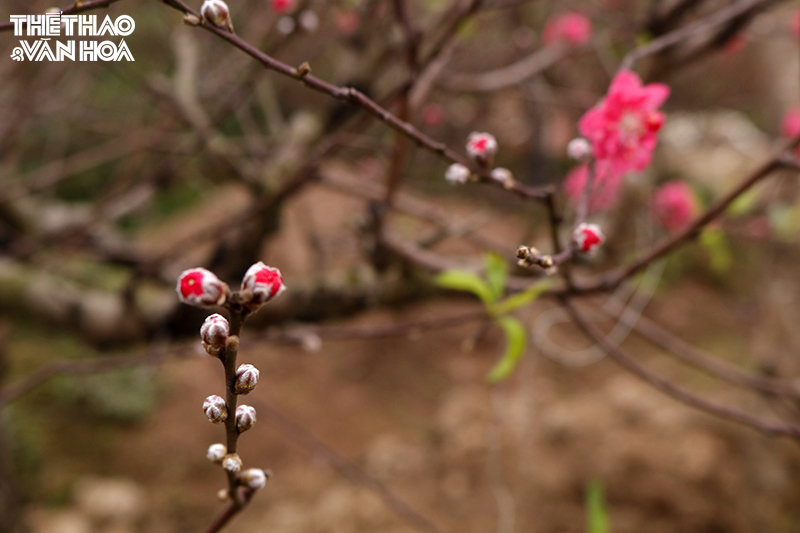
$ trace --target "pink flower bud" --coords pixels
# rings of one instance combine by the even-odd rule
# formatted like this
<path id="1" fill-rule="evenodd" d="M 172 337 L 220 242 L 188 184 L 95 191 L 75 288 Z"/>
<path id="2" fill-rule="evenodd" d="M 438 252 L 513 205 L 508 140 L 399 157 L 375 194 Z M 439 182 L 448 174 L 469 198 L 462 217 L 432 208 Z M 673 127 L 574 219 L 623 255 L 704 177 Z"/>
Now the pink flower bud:
<path id="1" fill-rule="evenodd" d="M 575 230 L 573 234 L 573 240 L 579 250 L 585 253 L 592 253 L 605 241 L 605 237 L 602 232 L 599 226 L 592 224 L 581 223 Z"/>
<path id="2" fill-rule="evenodd" d="M 240 480 L 243 485 L 251 489 L 256 490 L 263 488 L 265 485 L 268 477 L 265 471 L 261 469 L 252 468 L 244 471 L 241 475 Z"/>
<path id="3" fill-rule="evenodd" d="M 491 170 L 491 178 L 496 181 L 502 184 L 504 187 L 509 189 L 513 187 L 515 182 L 512 173 L 506 168 L 499 167 Z"/>
<path id="4" fill-rule="evenodd" d="M 221 423 L 225 421 L 228 415 L 225 401 L 222 397 L 215 395 L 211 395 L 204 400 L 203 407 L 203 411 L 209 420 L 214 423 Z"/>
<path id="5" fill-rule="evenodd" d="M 548 19 L 545 26 L 542 37 L 544 43 L 549 46 L 556 44 L 563 41 L 571 45 L 577 46 L 585 44 L 591 38 L 592 32 L 592 28 L 591 23 L 587 17 L 580 13 L 576 12 L 567 12 Z"/>
<path id="6" fill-rule="evenodd" d="M 466 146 L 468 156 L 482 166 L 487 168 L 491 166 L 493 160 L 498 148 L 497 142 L 493 134 L 473 132 L 469 135 Z"/>
<path id="7" fill-rule="evenodd" d="M 200 13 L 204 19 L 216 27 L 226 29 L 232 33 L 233 31 L 233 27 L 228 6 L 223 0 L 205 0 L 201 8 Z"/>
<path id="8" fill-rule="evenodd" d="M 238 394 L 245 395 L 254 389 L 257 384 L 259 377 L 259 372 L 257 368 L 250 364 L 241 364 L 236 372 L 235 392 Z"/>
<path id="9" fill-rule="evenodd" d="M 227 471 L 235 473 L 240 471 L 243 463 L 240 457 L 235 453 L 231 453 L 233 454 L 228 454 L 223 458 L 221 463 L 223 468 Z"/>
<path id="10" fill-rule="evenodd" d="M 570 158 L 577 161 L 582 162 L 592 154 L 592 150 L 590 142 L 586 139 L 581 137 L 578 137 L 571 140 L 568 144 L 567 149 L 567 153 Z"/>
<path id="11" fill-rule="evenodd" d="M 227 449 L 225 445 L 220 443 L 210 445 L 207 451 L 207 456 L 208 460 L 217 463 L 221 463 L 223 459 L 227 453 Z"/>
<path id="12" fill-rule="evenodd" d="M 459 163 L 455 163 L 449 166 L 445 174 L 445 179 L 450 183 L 455 185 L 458 184 L 463 184 L 467 182 L 471 174 L 469 169 L 465 166 Z"/>
<path id="13" fill-rule="evenodd" d="M 653 213 L 657 220 L 670 232 L 679 232 L 686 228 L 694 217 L 699 211 L 698 201 L 693 191 L 689 185 L 681 181 L 673 181 L 665 184 L 656 191 L 652 204 Z"/>
<path id="14" fill-rule="evenodd" d="M 243 432 L 251 428 L 256 422 L 256 410 L 252 406 L 244 405 L 239 405 L 236 410 L 236 425 L 239 432 Z"/>
<path id="15" fill-rule="evenodd" d="M 791 21 L 791 29 L 792 33 L 795 38 L 800 38 L 800 9 L 796 9 L 793 14 Z"/>
<path id="16" fill-rule="evenodd" d="M 284 14 L 290 11 L 294 6 L 294 0 L 271 0 L 270 3 L 272 10 L 279 14 Z"/>
<path id="17" fill-rule="evenodd" d="M 227 286 L 221 281 L 211 272 L 203 268 L 193 268 L 182 272 L 178 279 L 176 290 L 181 301 L 189 304 L 203 307 L 220 306 L 225 303 L 227 290 Z"/>
<path id="18" fill-rule="evenodd" d="M 227 340 L 229 336 L 230 329 L 228 321 L 221 314 L 212 314 L 206 318 L 200 330 L 201 338 L 203 346 L 208 353 L 215 356 L 219 354 L 225 346 Z"/>
<path id="19" fill-rule="evenodd" d="M 258 262 L 250 267 L 245 274 L 242 284 L 242 290 L 247 290 L 252 291 L 253 295 L 251 302 L 255 304 L 261 304 L 266 302 L 277 296 L 286 289 L 279 269 L 267 266 L 262 262 Z"/>

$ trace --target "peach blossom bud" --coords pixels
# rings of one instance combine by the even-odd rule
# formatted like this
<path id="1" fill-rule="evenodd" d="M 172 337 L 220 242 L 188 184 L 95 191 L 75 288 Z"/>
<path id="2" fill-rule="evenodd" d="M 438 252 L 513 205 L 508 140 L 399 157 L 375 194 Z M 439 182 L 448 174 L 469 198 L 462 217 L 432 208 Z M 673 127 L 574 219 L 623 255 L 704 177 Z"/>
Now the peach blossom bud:
<path id="1" fill-rule="evenodd" d="M 219 306 L 223 305 L 226 299 L 227 286 L 221 281 L 211 272 L 203 268 L 193 268 L 182 272 L 179 277 L 177 282 L 176 291 L 181 301 L 188 304 L 204 307 Z"/>
<path id="2" fill-rule="evenodd" d="M 240 480 L 242 484 L 251 489 L 256 490 L 263 488 L 265 485 L 268 477 L 264 470 L 253 468 L 244 471 L 241 475 Z"/>
<path id="3" fill-rule="evenodd" d="M 227 449 L 225 445 L 220 443 L 216 443 L 209 446 L 207 452 L 207 456 L 208 460 L 217 463 L 221 463 L 221 462 L 227 453 Z"/>
<path id="4" fill-rule="evenodd" d="M 507 169 L 500 167 L 491 170 L 491 178 L 496 181 L 502 184 L 504 187 L 509 189 L 513 187 L 515 182 L 512 173 Z"/>
<path id="5" fill-rule="evenodd" d="M 203 406 L 203 410 L 209 420 L 214 423 L 221 423 L 225 421 L 228 415 L 225 401 L 222 397 L 215 395 L 210 395 L 204 401 Z"/>
<path id="6" fill-rule="evenodd" d="M 487 168 L 491 166 L 495 155 L 498 149 L 498 145 L 495 137 L 487 133 L 482 133 L 474 132 L 469 135 L 466 146 L 468 156 L 481 166 Z"/>
<path id="7" fill-rule="evenodd" d="M 277 296 L 286 289 L 279 269 L 267 266 L 262 262 L 258 262 L 250 267 L 247 271 L 242 282 L 242 290 L 247 290 L 251 291 L 253 295 L 251 303 L 256 304 L 261 304 L 266 302 Z"/>
<path id="8" fill-rule="evenodd" d="M 225 346 L 229 335 L 230 329 L 228 321 L 221 314 L 212 314 L 206 318 L 200 330 L 202 345 L 209 354 L 215 356 L 219 354 Z"/>
<path id="9" fill-rule="evenodd" d="M 665 184 L 656 191 L 652 204 L 653 213 L 658 221 L 670 232 L 679 232 L 686 228 L 700 209 L 696 196 L 689 185 L 681 181 L 673 181 Z"/>
<path id="10" fill-rule="evenodd" d="M 227 471 L 235 473 L 240 471 L 243 463 L 239 455 L 235 453 L 231 453 L 224 456 L 221 463 L 223 468 Z"/>
<path id="11" fill-rule="evenodd" d="M 550 46 L 560 42 L 564 42 L 576 46 L 584 44 L 591 38 L 592 32 L 592 28 L 591 23 L 587 17 L 580 13 L 576 12 L 568 12 L 552 17 L 548 20 L 543 31 L 542 39 L 545 45 Z"/>
<path id="12" fill-rule="evenodd" d="M 455 185 L 458 184 L 463 184 L 468 181 L 471 173 L 467 167 L 459 163 L 455 163 L 449 166 L 445 174 L 445 179 L 450 183 Z"/>
<path id="13" fill-rule="evenodd" d="M 588 140 L 582 137 L 578 137 L 571 140 L 568 144 L 567 149 L 567 153 L 570 158 L 577 161 L 582 162 L 592 154 L 592 150 L 591 145 Z"/>
<path id="14" fill-rule="evenodd" d="M 243 432 L 253 427 L 256 421 L 256 411 L 252 406 L 244 405 L 239 405 L 236 410 L 236 425 L 239 432 Z"/>
<path id="15" fill-rule="evenodd" d="M 245 395 L 254 389 L 257 384 L 259 377 L 259 372 L 257 368 L 250 364 L 241 364 L 236 372 L 235 392 L 238 394 Z"/>
<path id="16" fill-rule="evenodd" d="M 228 6 L 223 0 L 205 0 L 200 11 L 204 19 L 219 28 L 226 29 L 233 34 L 233 27 Z"/>
<path id="17" fill-rule="evenodd" d="M 294 0 L 271 0 L 270 3 L 272 10 L 279 14 L 284 14 L 292 10 L 294 6 Z"/>
<path id="18" fill-rule="evenodd" d="M 575 230 L 573 234 L 573 240 L 579 250 L 585 253 L 592 253 L 605 241 L 605 237 L 602 232 L 599 226 L 592 224 L 581 223 Z"/>

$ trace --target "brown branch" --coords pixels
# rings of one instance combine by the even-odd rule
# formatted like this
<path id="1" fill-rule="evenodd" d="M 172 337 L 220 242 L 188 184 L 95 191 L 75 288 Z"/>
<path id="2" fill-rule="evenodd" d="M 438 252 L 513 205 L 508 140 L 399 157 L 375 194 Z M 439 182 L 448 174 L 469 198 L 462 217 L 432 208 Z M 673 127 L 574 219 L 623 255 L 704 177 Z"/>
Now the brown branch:
<path id="1" fill-rule="evenodd" d="M 237 494 L 237 501 L 231 502 L 217 517 L 205 531 L 205 533 L 217 533 L 235 516 L 250 502 L 255 493 L 255 491 L 251 489 L 244 489 L 240 498 Z"/>
<path id="2" fill-rule="evenodd" d="M 789 436 L 800 440 L 800 426 L 767 420 L 745 411 L 716 403 L 700 397 L 677 385 L 642 365 L 632 357 L 609 341 L 604 334 L 589 322 L 574 306 L 568 299 L 564 298 L 561 302 L 576 324 L 589 338 L 595 342 L 616 362 L 624 368 L 669 396 L 690 406 L 720 417 L 749 426 L 769 435 Z"/>

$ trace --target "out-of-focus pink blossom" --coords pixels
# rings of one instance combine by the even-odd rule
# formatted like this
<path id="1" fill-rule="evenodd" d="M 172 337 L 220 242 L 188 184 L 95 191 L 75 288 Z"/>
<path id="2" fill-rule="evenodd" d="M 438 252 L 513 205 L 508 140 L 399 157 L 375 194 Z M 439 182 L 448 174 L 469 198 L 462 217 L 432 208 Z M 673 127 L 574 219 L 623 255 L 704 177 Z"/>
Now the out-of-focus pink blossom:
<path id="1" fill-rule="evenodd" d="M 748 41 L 744 36 L 740 34 L 736 34 L 729 38 L 725 43 L 723 47 L 723 54 L 727 57 L 733 57 L 739 54 L 743 48 L 747 45 Z"/>
<path id="2" fill-rule="evenodd" d="M 648 166 L 657 143 L 657 134 L 664 122 L 664 115 L 658 109 L 669 96 L 670 90 L 667 85 L 659 83 L 642 85 L 640 78 L 631 71 L 624 70 L 617 73 L 612 81 L 607 94 L 597 105 L 585 113 L 579 122 L 579 130 L 582 135 L 591 141 L 594 155 L 599 162 L 605 161 L 610 164 L 612 173 L 621 175 L 631 171 L 641 171 Z"/>
<path id="3" fill-rule="evenodd" d="M 800 38 L 800 9 L 796 9 L 793 14 L 791 24 L 791 31 L 795 38 Z"/>
<path id="4" fill-rule="evenodd" d="M 615 205 L 618 199 L 622 183 L 622 175 L 613 172 L 609 164 L 603 161 L 597 161 L 595 165 L 595 176 L 589 198 L 588 209 L 590 213 L 596 213 L 606 211 Z M 578 207 L 587 185 L 588 177 L 588 164 L 584 164 L 572 169 L 567 175 L 563 185 L 565 193 L 573 207 Z"/>
<path id="5" fill-rule="evenodd" d="M 344 9 L 337 11 L 335 19 L 336 25 L 339 31 L 343 34 L 348 36 L 354 34 L 357 30 L 360 23 L 360 19 L 358 14 L 355 10 L 349 9 Z"/>
<path id="6" fill-rule="evenodd" d="M 563 41 L 571 45 L 579 46 L 585 44 L 591 38 L 592 32 L 592 28 L 591 23 L 587 17 L 580 13 L 576 12 L 567 12 L 550 18 L 546 24 L 543 33 L 542 38 L 545 45 L 550 46 Z"/>
<path id="7" fill-rule="evenodd" d="M 790 108 L 785 113 L 782 121 L 781 130 L 783 135 L 788 138 L 792 138 L 800 135 L 800 108 Z M 797 154 L 800 155 L 800 145 L 796 150 Z"/>
<path id="8" fill-rule="evenodd" d="M 292 10 L 294 6 L 294 0 L 271 0 L 270 3 L 272 10 L 279 14 L 284 14 Z"/>
<path id="9" fill-rule="evenodd" d="M 426 105 L 423 109 L 422 114 L 424 122 L 429 126 L 434 127 L 440 125 L 443 121 L 445 116 L 443 108 L 440 105 L 433 103 Z"/>
<path id="10" fill-rule="evenodd" d="M 652 204 L 653 214 L 662 225 L 670 232 L 679 232 L 686 228 L 699 211 L 699 203 L 691 187 L 683 181 L 671 181 L 660 187 L 655 193 Z"/>

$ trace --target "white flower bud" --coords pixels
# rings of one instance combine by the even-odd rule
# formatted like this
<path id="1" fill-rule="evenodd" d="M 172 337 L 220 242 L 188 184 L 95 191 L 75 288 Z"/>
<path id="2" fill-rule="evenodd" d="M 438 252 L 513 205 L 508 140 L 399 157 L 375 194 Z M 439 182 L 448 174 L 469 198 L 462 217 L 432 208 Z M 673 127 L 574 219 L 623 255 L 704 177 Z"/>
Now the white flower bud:
<path id="1" fill-rule="evenodd" d="M 227 29 L 229 32 L 233 33 L 233 27 L 228 6 L 223 0 L 205 0 L 200 11 L 204 19 L 219 28 Z"/>
<path id="2" fill-rule="evenodd" d="M 471 173 L 468 167 L 459 163 L 454 163 L 447 168 L 445 175 L 445 179 L 450 183 L 455 185 L 458 184 L 463 184 L 468 181 Z"/>
<path id="3" fill-rule="evenodd" d="M 491 178 L 496 181 L 502 184 L 505 188 L 509 189 L 513 187 L 515 182 L 512 173 L 507 169 L 499 167 L 492 170 L 491 174 Z"/>
<path id="4" fill-rule="evenodd" d="M 239 432 L 243 432 L 251 428 L 256 422 L 256 410 L 251 406 L 245 405 L 241 405 L 237 407 L 235 415 L 236 425 Z"/>
<path id="5" fill-rule="evenodd" d="M 582 223 L 575 230 L 573 234 L 573 240 L 579 251 L 586 253 L 592 253 L 602 245 L 605 240 L 605 237 L 598 225 Z"/>
<path id="6" fill-rule="evenodd" d="M 250 364 L 242 364 L 237 368 L 236 375 L 235 392 L 238 394 L 245 395 L 254 389 L 257 384 L 259 377 L 259 372 L 257 368 Z"/>
<path id="7" fill-rule="evenodd" d="M 207 452 L 207 456 L 208 460 L 217 463 L 221 463 L 221 462 L 227 453 L 227 449 L 225 445 L 220 443 L 216 443 L 209 446 Z"/>
<path id="8" fill-rule="evenodd" d="M 202 344 L 208 354 L 215 356 L 219 354 L 225 346 L 229 336 L 230 328 L 228 321 L 221 314 L 212 314 L 206 318 L 200 330 Z"/>
<path id="9" fill-rule="evenodd" d="M 235 473 L 240 471 L 243 463 L 241 459 L 238 454 L 232 453 L 224 456 L 221 463 L 223 468 L 227 471 Z"/>
<path id="10" fill-rule="evenodd" d="M 241 475 L 240 480 L 243 485 L 251 489 L 256 490 L 263 488 L 265 486 L 268 477 L 264 470 L 253 468 L 244 471 Z"/>
<path id="11" fill-rule="evenodd" d="M 221 423 L 225 421 L 228 415 L 225 401 L 222 397 L 215 395 L 210 395 L 204 401 L 203 406 L 203 410 L 209 420 L 214 423 Z"/>
<path id="12" fill-rule="evenodd" d="M 286 289 L 279 269 L 267 266 L 262 262 L 258 262 L 250 267 L 247 271 L 242 282 L 242 290 L 247 290 L 251 291 L 253 295 L 251 303 L 258 305 L 267 302 L 278 295 Z"/>
<path id="13" fill-rule="evenodd" d="M 498 149 L 498 144 L 493 134 L 473 132 L 469 135 L 466 146 L 466 150 L 469 157 L 485 168 L 489 168 L 493 162 L 494 156 Z"/>
<path id="14" fill-rule="evenodd" d="M 567 153 L 570 158 L 577 161 L 583 161 L 592 154 L 592 148 L 590 143 L 586 138 L 578 137 L 571 140 L 568 144 L 567 149 Z"/>

